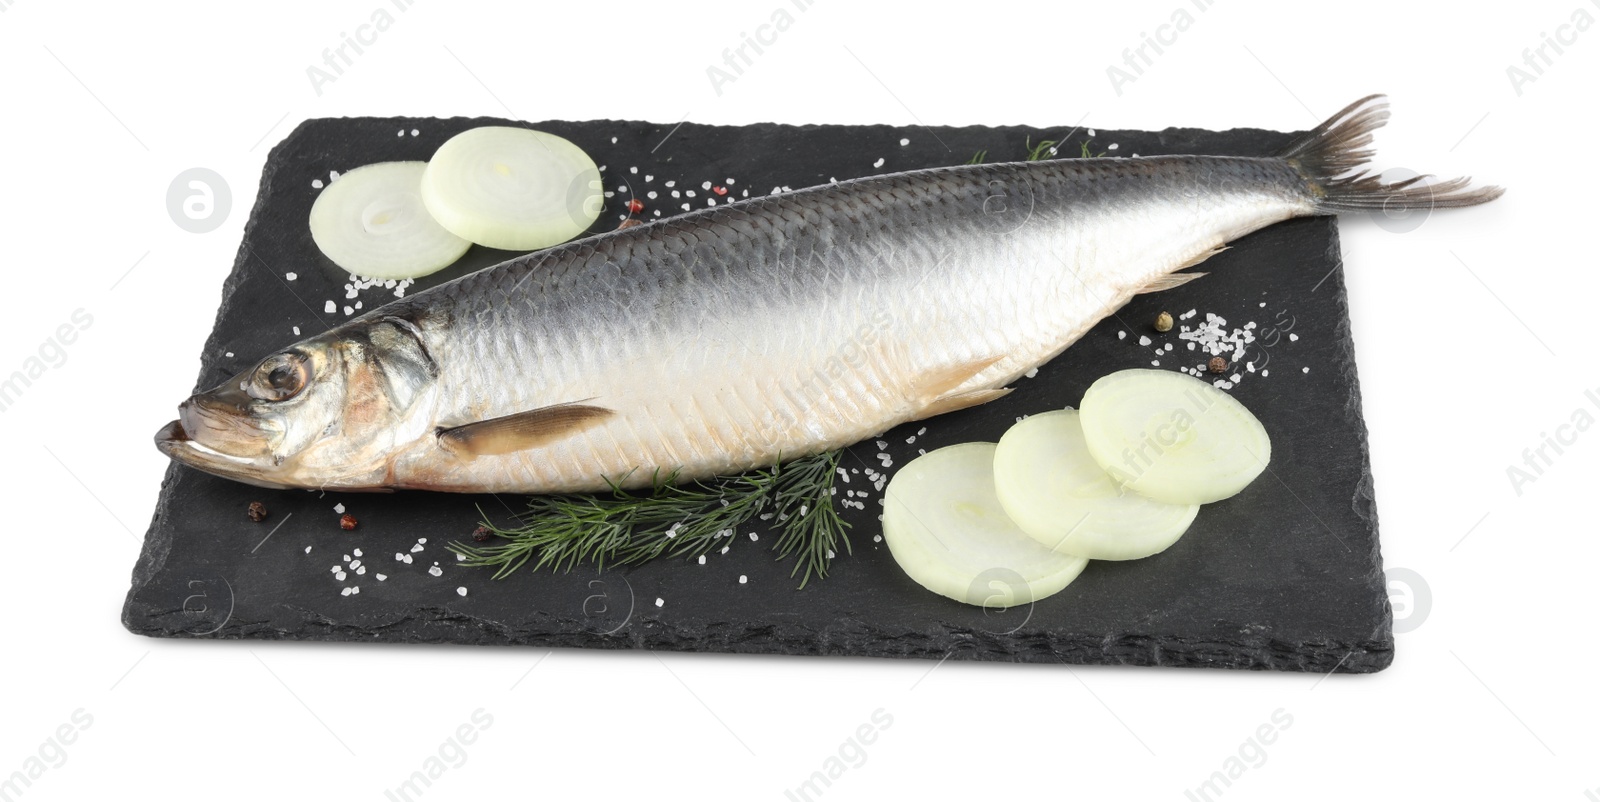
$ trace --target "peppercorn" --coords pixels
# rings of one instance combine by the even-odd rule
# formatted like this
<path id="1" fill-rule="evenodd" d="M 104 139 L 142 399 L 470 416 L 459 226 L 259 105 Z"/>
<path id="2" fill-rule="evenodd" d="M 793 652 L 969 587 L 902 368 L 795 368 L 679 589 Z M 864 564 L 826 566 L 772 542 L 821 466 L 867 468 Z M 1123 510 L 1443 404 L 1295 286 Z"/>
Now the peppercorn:
<path id="1" fill-rule="evenodd" d="M 1159 332 L 1168 332 L 1173 328 L 1174 322 L 1172 315 L 1165 311 L 1161 311 L 1157 317 L 1154 324 L 1155 330 Z"/>
<path id="2" fill-rule="evenodd" d="M 643 211 L 645 207 L 643 202 L 636 198 L 632 198 L 627 203 L 628 210 L 633 213 L 638 213 Z"/>
<path id="3" fill-rule="evenodd" d="M 353 515 L 346 513 L 341 516 L 339 520 L 339 524 L 342 529 L 348 531 L 356 529 L 358 524 L 357 520 Z"/>
<path id="4" fill-rule="evenodd" d="M 1216 374 L 1220 374 L 1226 372 L 1229 367 L 1229 362 L 1220 356 L 1216 356 L 1209 359 L 1208 367 L 1209 371 Z"/>
<path id="5" fill-rule="evenodd" d="M 491 539 L 493 532 L 485 526 L 479 526 L 471 533 L 475 542 L 485 542 Z"/>
<path id="6" fill-rule="evenodd" d="M 264 521 L 268 516 L 268 511 L 266 507 L 262 502 L 257 501 L 253 501 L 248 504 L 246 515 L 253 521 L 258 523 Z"/>

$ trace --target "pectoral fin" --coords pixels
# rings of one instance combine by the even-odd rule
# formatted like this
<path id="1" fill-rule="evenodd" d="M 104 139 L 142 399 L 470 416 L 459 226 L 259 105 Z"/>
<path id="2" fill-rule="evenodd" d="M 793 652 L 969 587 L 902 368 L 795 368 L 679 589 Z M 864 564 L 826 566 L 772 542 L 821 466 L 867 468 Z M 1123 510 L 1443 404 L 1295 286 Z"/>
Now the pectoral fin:
<path id="1" fill-rule="evenodd" d="M 542 408 L 451 428 L 440 428 L 436 433 L 440 447 L 465 460 L 488 455 L 501 455 L 540 447 L 575 435 L 615 415 L 614 411 L 606 408 L 578 403 L 571 403 Z"/>

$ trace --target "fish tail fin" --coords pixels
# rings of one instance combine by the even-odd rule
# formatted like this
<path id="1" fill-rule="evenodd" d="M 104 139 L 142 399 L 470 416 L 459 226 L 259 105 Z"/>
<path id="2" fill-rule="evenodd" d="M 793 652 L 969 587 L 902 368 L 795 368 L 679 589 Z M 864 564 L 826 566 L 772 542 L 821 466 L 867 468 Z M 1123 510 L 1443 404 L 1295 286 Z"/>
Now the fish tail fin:
<path id="1" fill-rule="evenodd" d="M 1365 169 L 1373 154 L 1370 146 L 1373 132 L 1385 124 L 1389 116 L 1387 101 L 1384 95 L 1371 95 L 1351 104 L 1291 144 L 1278 155 L 1292 164 L 1307 181 L 1318 211 L 1327 214 L 1385 209 L 1394 211 L 1472 206 L 1493 200 L 1503 195 L 1504 189 L 1496 186 L 1470 187 L 1470 178 L 1464 177 L 1426 183 L 1427 175 L 1387 183 Z"/>

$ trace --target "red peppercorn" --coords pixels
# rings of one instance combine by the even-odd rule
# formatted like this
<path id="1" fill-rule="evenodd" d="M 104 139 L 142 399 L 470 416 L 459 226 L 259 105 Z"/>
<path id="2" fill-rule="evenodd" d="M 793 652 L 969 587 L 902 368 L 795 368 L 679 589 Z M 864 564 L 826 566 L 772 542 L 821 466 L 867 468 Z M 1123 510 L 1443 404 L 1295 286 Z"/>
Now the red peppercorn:
<path id="1" fill-rule="evenodd" d="M 1226 372 L 1229 367 L 1228 361 L 1220 356 L 1217 356 L 1210 359 L 1208 363 L 1208 368 L 1210 372 L 1218 374 Z"/>
<path id="2" fill-rule="evenodd" d="M 249 502 L 246 515 L 253 521 L 258 523 L 264 520 L 268 517 L 268 513 L 267 509 L 263 503 L 258 501 Z"/>
<path id="3" fill-rule="evenodd" d="M 632 213 L 637 213 L 641 212 L 645 209 L 643 202 L 636 198 L 633 198 L 628 201 L 627 206 L 628 210 Z"/>
<path id="4" fill-rule="evenodd" d="M 475 542 L 485 542 L 491 539 L 493 532 L 486 527 L 482 526 L 478 526 L 471 534 Z"/>
<path id="5" fill-rule="evenodd" d="M 712 190 L 715 194 L 719 196 L 723 196 L 727 195 L 729 190 L 724 186 L 714 186 Z"/>
<path id="6" fill-rule="evenodd" d="M 352 515 L 347 513 L 342 515 L 339 520 L 339 524 L 341 528 L 347 531 L 357 528 L 358 523 L 356 518 Z"/>

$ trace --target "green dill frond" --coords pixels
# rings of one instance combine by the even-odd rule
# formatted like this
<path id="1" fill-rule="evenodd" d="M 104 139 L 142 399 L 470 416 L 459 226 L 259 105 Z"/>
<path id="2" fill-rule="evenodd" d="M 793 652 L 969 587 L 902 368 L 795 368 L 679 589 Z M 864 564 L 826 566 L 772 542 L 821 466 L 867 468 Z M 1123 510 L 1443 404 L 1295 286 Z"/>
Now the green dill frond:
<path id="1" fill-rule="evenodd" d="M 1105 150 L 1097 154 L 1091 152 L 1089 145 L 1090 145 L 1090 140 L 1086 140 L 1081 143 L 1080 152 L 1080 158 L 1094 158 L 1106 156 Z"/>
<path id="2" fill-rule="evenodd" d="M 490 523 L 480 509 L 483 527 L 500 541 L 483 546 L 451 542 L 448 548 L 465 558 L 460 565 L 496 568 L 494 578 L 501 579 L 531 562 L 534 569 L 569 570 L 578 564 L 636 564 L 663 557 L 694 558 L 736 543 L 739 528 L 753 519 L 774 520 L 782 530 L 773 547 L 780 559 L 797 557 L 791 576 L 802 572 L 801 589 L 813 576 L 824 577 L 837 547 L 850 552 L 845 530 L 849 528 L 834 506 L 834 479 L 843 450 L 835 450 L 740 475 L 678 485 L 675 475 L 657 476 L 648 492 L 627 492 L 613 483 L 611 493 L 533 496 L 517 527 L 502 528 Z"/>
<path id="3" fill-rule="evenodd" d="M 987 155 L 987 150 L 979 150 L 965 163 L 969 165 L 980 164 L 984 162 Z"/>
<path id="4" fill-rule="evenodd" d="M 1053 140 L 1043 140 L 1036 145 L 1031 145 L 1031 137 L 1024 141 L 1029 150 L 1026 161 L 1038 161 L 1054 157 L 1056 154 L 1056 148 L 1057 142 Z"/>

